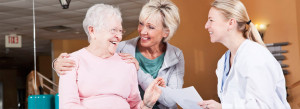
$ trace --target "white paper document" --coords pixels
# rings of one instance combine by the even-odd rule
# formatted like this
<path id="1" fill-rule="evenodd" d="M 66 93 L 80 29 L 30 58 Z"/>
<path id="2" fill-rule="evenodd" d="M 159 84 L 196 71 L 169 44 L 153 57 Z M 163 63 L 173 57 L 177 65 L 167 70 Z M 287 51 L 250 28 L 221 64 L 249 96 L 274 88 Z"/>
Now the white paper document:
<path id="1" fill-rule="evenodd" d="M 167 94 L 171 94 L 170 96 L 178 105 L 184 109 L 202 109 L 198 104 L 198 102 L 203 101 L 203 100 L 196 90 L 192 85 L 191 87 L 189 87 L 181 89 L 177 89 L 169 90 L 171 91 Z"/>

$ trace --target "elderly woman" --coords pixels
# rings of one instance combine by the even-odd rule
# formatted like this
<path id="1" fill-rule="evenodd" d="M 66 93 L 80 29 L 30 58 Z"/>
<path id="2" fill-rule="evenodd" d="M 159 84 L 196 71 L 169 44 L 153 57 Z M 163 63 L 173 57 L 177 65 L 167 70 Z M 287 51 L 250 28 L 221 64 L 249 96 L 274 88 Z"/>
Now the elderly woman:
<path id="1" fill-rule="evenodd" d="M 158 77 L 162 77 L 166 82 L 167 87 L 165 88 L 160 87 L 162 93 L 159 99 L 154 108 L 159 108 L 163 109 L 168 108 L 177 108 L 176 103 L 167 96 L 168 90 L 182 88 L 183 84 L 184 68 L 184 57 L 182 51 L 178 48 L 168 43 L 168 42 L 172 37 L 177 29 L 180 22 L 180 19 L 178 9 L 175 4 L 168 0 L 151 0 L 144 5 L 140 13 L 138 28 L 139 36 L 133 39 L 121 42 L 118 47 L 117 51 L 123 59 L 130 63 L 131 62 L 135 63 L 138 71 L 137 75 L 141 93 L 143 96 L 144 91 L 150 84 L 154 79 Z M 66 54 L 61 54 L 57 60 L 54 64 L 56 71 L 61 75 L 72 68 L 74 62 L 70 60 L 63 58 L 69 56 Z"/>
<path id="2" fill-rule="evenodd" d="M 103 4 L 98 4 L 93 6 L 89 9 L 83 22 L 83 26 L 88 38 L 90 45 L 70 54 L 69 58 L 75 62 L 75 67 L 64 75 L 60 76 L 59 86 L 60 100 L 60 108 L 65 109 L 83 108 L 98 109 L 125 109 L 152 108 L 155 103 L 158 99 L 162 91 L 156 85 L 164 86 L 164 82 L 162 78 L 156 79 L 147 87 L 143 102 L 141 99 L 138 87 L 137 72 L 134 64 L 129 64 L 122 60 L 120 56 L 115 53 L 118 45 L 122 38 L 122 27 L 121 23 L 122 21 L 120 11 L 112 6 Z"/>

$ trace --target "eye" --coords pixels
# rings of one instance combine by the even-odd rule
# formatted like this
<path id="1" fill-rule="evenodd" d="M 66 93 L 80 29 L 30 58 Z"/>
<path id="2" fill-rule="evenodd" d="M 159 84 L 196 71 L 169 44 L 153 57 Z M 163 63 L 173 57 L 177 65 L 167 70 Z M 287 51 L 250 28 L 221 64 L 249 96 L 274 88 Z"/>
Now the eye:
<path id="1" fill-rule="evenodd" d="M 143 26 L 144 24 L 142 22 L 138 22 L 140 23 L 138 24 Z"/>
<path id="2" fill-rule="evenodd" d="M 117 31 L 121 33 L 123 31 L 121 29 Z"/>
<path id="3" fill-rule="evenodd" d="M 117 30 L 116 29 L 112 29 L 112 32 L 117 32 Z"/>
<path id="4" fill-rule="evenodd" d="M 149 25 L 148 28 L 151 29 L 155 29 L 153 26 Z"/>

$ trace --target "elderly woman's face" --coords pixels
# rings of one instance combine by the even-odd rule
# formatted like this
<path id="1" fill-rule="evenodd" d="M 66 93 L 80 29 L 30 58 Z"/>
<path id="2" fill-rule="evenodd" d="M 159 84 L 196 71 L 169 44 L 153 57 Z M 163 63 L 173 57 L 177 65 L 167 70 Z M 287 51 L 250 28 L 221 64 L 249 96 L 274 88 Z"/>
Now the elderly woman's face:
<path id="1" fill-rule="evenodd" d="M 121 20 L 115 17 L 113 18 L 109 18 L 106 24 L 108 25 L 106 26 L 98 32 L 96 32 L 95 37 L 96 37 L 93 42 L 96 45 L 101 48 L 103 51 L 112 55 L 114 54 L 119 43 L 122 39 L 122 29 Z"/>
<path id="2" fill-rule="evenodd" d="M 140 21 L 138 26 L 138 30 L 140 38 L 140 42 L 141 46 L 146 47 L 152 47 L 161 43 L 163 38 L 168 36 L 166 29 L 163 28 L 162 19 L 161 15 L 157 15 L 159 16 L 154 16 L 149 17 L 143 21 Z"/>
<path id="3" fill-rule="evenodd" d="M 207 29 L 209 33 L 211 40 L 212 43 L 217 42 L 222 42 L 223 38 L 225 38 L 224 35 L 225 37 L 227 33 L 227 29 L 228 25 L 227 24 L 228 20 L 226 20 L 224 15 L 217 9 L 213 7 L 212 7 L 209 12 L 208 16 L 208 20 L 205 25 L 205 29 Z"/>

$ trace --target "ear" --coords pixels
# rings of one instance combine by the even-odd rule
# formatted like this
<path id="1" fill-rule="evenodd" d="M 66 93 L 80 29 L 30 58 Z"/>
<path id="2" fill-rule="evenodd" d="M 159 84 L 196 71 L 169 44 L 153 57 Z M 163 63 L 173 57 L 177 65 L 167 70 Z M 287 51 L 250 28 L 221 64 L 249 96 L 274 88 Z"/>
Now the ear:
<path id="1" fill-rule="evenodd" d="M 95 31 L 93 26 L 88 26 L 88 32 L 92 40 L 95 36 L 94 35 Z"/>
<path id="2" fill-rule="evenodd" d="M 237 28 L 237 21 L 235 19 L 231 18 L 230 20 L 229 18 L 228 25 L 228 30 L 232 30 L 236 28 Z"/>
<path id="3" fill-rule="evenodd" d="M 169 36 L 169 34 L 170 30 L 168 29 L 164 29 L 163 32 L 163 37 L 165 37 L 165 38 Z"/>

